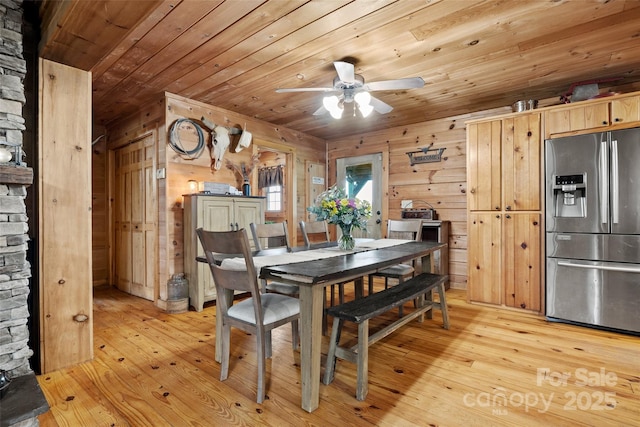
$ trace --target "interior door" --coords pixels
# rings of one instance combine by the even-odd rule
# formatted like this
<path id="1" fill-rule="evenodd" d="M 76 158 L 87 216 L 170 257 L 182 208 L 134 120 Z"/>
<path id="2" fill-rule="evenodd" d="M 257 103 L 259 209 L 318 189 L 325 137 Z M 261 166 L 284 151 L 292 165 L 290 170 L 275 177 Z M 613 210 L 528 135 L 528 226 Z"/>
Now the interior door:
<path id="1" fill-rule="evenodd" d="M 116 286 L 125 292 L 153 301 L 156 297 L 156 246 L 157 226 L 155 213 L 157 204 L 155 172 L 155 148 L 153 135 L 150 134 L 115 152 L 116 168 L 115 174 L 117 186 L 115 194 L 115 231 L 116 235 L 115 278 Z"/>
<path id="2" fill-rule="evenodd" d="M 368 222 L 366 232 L 355 228 L 352 233 L 355 237 L 378 238 L 382 237 L 381 219 L 383 193 L 382 188 L 382 153 L 361 156 L 337 159 L 337 184 L 346 190 L 349 197 L 354 197 L 362 200 L 366 200 L 371 203 L 373 215 Z"/>

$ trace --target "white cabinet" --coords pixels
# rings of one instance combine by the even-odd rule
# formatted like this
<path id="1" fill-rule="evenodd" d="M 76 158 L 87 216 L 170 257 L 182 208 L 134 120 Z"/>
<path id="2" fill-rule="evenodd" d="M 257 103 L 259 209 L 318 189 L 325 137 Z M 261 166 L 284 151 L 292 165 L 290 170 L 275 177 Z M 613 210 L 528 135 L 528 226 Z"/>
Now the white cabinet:
<path id="1" fill-rule="evenodd" d="M 245 228 L 250 234 L 249 223 L 264 223 L 263 198 L 250 197 L 217 196 L 194 194 L 196 195 L 184 195 L 184 271 L 189 284 L 189 293 L 190 305 L 194 307 L 196 311 L 201 311 L 205 302 L 216 300 L 216 291 L 209 267 L 207 263 L 197 261 L 195 257 L 204 257 L 204 253 L 196 234 L 195 230 L 201 227 L 206 230 L 213 231 L 227 231 Z"/>

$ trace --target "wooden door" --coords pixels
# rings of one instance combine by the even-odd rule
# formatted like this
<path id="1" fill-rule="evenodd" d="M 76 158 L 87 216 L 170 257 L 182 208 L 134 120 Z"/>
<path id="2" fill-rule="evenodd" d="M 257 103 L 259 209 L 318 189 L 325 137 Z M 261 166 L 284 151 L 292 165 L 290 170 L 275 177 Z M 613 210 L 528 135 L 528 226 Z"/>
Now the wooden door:
<path id="1" fill-rule="evenodd" d="M 500 120 L 468 124 L 467 176 L 468 188 L 468 205 L 470 211 L 488 211 L 501 209 L 501 140 L 502 124 Z"/>
<path id="2" fill-rule="evenodd" d="M 503 267 L 504 303 L 507 306 L 537 311 L 541 310 L 541 229 L 540 225 L 541 215 L 537 213 L 509 213 L 504 215 L 503 228 Z"/>
<path id="3" fill-rule="evenodd" d="M 524 210 L 540 210 L 541 202 L 541 160 L 542 156 L 540 130 L 540 113 L 517 115 L 503 121 L 502 134 L 502 165 L 503 207 L 505 211 Z"/>
<path id="4" fill-rule="evenodd" d="M 156 219 L 157 201 L 155 173 L 156 166 L 154 136 L 150 134 L 115 152 L 116 165 L 115 177 L 118 190 L 115 195 L 115 214 L 116 252 L 115 281 L 118 288 L 126 292 L 152 301 L 156 299 L 158 290 L 156 277 L 157 259 L 157 223 Z"/>
<path id="5" fill-rule="evenodd" d="M 468 301 L 497 304 L 501 304 L 501 285 L 500 281 L 501 259 L 501 214 L 493 212 L 470 212 L 469 216 L 468 235 Z"/>
<path id="6" fill-rule="evenodd" d="M 370 202 L 372 209 L 372 216 L 368 221 L 366 231 L 355 229 L 352 230 L 354 237 L 375 238 L 382 238 L 382 223 L 384 222 L 382 216 L 382 201 L 384 193 L 382 185 L 382 153 L 372 154 L 354 157 L 337 159 L 336 163 L 337 171 L 337 181 L 338 185 L 345 189 L 349 197 L 353 197 Z M 339 233 L 339 227 L 336 227 Z"/>

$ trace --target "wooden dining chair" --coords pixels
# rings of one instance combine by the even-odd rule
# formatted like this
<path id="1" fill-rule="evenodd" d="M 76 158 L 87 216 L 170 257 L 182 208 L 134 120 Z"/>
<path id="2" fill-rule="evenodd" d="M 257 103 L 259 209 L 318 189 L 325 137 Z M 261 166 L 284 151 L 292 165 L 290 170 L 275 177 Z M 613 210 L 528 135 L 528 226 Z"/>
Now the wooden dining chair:
<path id="1" fill-rule="evenodd" d="M 298 324 L 300 309 L 299 300 L 288 296 L 274 293 L 261 294 L 248 238 L 245 230 L 214 232 L 198 228 L 196 232 L 203 248 L 214 280 L 218 298 L 216 302 L 219 316 L 216 321 L 222 321 L 221 354 L 221 362 L 220 381 L 227 380 L 229 367 L 231 326 L 255 335 L 257 342 L 258 383 L 257 390 L 257 402 L 262 403 L 265 397 L 266 359 L 272 356 L 271 331 L 275 328 L 290 323 L 292 328 L 292 343 L 294 350 L 299 346 Z M 245 258 L 246 269 L 242 270 L 226 269 L 216 263 L 215 254 L 236 254 Z M 227 301 L 225 290 L 247 292 L 252 296 L 239 302 Z"/>
<path id="2" fill-rule="evenodd" d="M 330 238 L 327 225 L 325 221 L 316 221 L 310 222 L 300 221 L 299 223 L 305 244 L 307 247 L 311 247 L 313 243 L 320 243 L 329 242 Z"/>
<path id="3" fill-rule="evenodd" d="M 291 248 L 289 240 L 288 230 L 286 220 L 285 222 L 262 224 L 250 223 L 250 228 L 252 233 L 255 249 L 259 251 L 267 249 L 281 248 L 286 249 L 287 252 L 291 252 Z M 264 283 L 264 289 L 268 292 L 274 292 L 295 297 L 299 297 L 299 286 L 275 281 L 268 281 Z M 273 242 L 277 242 L 270 245 Z"/>
<path id="4" fill-rule="evenodd" d="M 409 219 L 405 220 L 388 220 L 387 225 L 387 238 L 403 239 L 420 241 L 422 238 L 422 221 L 418 219 Z M 394 265 L 374 273 L 368 275 L 368 284 L 369 294 L 373 294 L 373 277 L 384 277 L 385 289 L 389 288 L 389 279 L 395 280 L 399 284 L 409 277 L 413 277 L 415 270 L 413 262 L 407 264 L 403 263 Z M 402 315 L 402 307 L 399 307 L 400 315 Z"/>
<path id="5" fill-rule="evenodd" d="M 299 224 L 307 248 L 312 248 L 313 244 L 330 242 L 330 238 L 326 221 L 312 221 L 310 222 L 300 221 Z M 326 291 L 324 295 L 324 307 L 323 334 L 326 334 L 328 329 L 326 316 L 327 302 L 331 306 L 335 306 L 335 287 L 338 286 L 338 301 L 340 304 L 344 303 L 344 285 L 350 282 L 343 282 L 335 285 L 331 285 L 330 290 L 330 296 L 328 302 L 327 300 Z"/>

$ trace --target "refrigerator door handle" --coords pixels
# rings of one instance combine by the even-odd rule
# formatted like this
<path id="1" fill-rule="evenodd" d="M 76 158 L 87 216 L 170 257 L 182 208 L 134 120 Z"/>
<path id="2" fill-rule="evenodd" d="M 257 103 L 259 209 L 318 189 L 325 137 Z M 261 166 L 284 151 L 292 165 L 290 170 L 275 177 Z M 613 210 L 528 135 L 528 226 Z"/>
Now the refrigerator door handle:
<path id="1" fill-rule="evenodd" d="M 636 266 L 602 265 L 595 265 L 575 263 L 564 261 L 558 261 L 557 265 L 560 266 L 578 268 L 589 269 L 593 269 L 607 271 L 625 272 L 630 273 L 635 273 L 640 274 L 640 265 Z"/>
<path id="2" fill-rule="evenodd" d="M 619 221 L 619 179 L 618 172 L 619 174 L 618 157 L 618 140 L 612 140 L 611 143 L 611 199 L 612 223 L 617 224 Z"/>
<path id="3" fill-rule="evenodd" d="M 600 141 L 600 163 L 598 169 L 600 188 L 600 193 L 601 197 L 600 202 L 600 210 L 601 222 L 604 224 L 608 223 L 609 212 L 608 208 L 609 204 L 609 185 L 608 162 L 608 154 L 607 141 Z"/>

